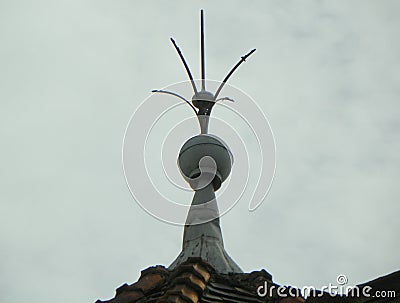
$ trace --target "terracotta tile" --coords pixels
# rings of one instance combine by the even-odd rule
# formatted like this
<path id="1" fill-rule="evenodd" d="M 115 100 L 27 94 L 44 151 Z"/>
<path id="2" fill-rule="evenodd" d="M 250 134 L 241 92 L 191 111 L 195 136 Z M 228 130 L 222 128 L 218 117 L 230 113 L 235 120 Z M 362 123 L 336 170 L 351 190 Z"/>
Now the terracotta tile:
<path id="1" fill-rule="evenodd" d="M 205 283 L 199 278 L 195 275 L 191 273 L 183 273 L 175 279 L 178 283 L 186 283 L 187 285 L 197 289 L 197 290 L 201 292 L 205 290 L 206 286 L 206 283 Z"/>
<path id="2" fill-rule="evenodd" d="M 178 294 L 181 298 L 187 299 L 185 300 L 195 303 L 199 302 L 198 301 L 198 296 L 196 292 L 185 285 L 177 285 L 167 292 L 169 296 L 170 294 L 174 295 Z"/>
<path id="3" fill-rule="evenodd" d="M 145 293 L 146 293 L 150 290 L 155 288 L 164 282 L 164 278 L 162 275 L 158 274 L 148 274 L 140 278 L 136 284 L 135 282 L 135 286 L 139 288 Z"/>

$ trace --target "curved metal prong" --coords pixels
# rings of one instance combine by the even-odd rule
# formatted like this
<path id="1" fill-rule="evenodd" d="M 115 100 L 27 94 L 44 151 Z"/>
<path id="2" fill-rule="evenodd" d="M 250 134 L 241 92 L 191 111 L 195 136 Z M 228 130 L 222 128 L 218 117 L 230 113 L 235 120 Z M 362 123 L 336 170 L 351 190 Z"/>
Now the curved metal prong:
<path id="1" fill-rule="evenodd" d="M 168 91 L 162 90 L 152 90 L 153 93 L 162 93 L 172 95 L 179 98 L 184 101 L 192 108 L 196 115 L 197 115 L 197 113 L 196 108 L 189 102 L 191 101 L 189 101 L 182 96 L 176 93 Z"/>
<path id="2" fill-rule="evenodd" d="M 215 98 L 217 98 L 219 94 L 223 87 L 226 83 L 230 77 L 234 72 L 250 55 L 256 51 L 256 49 L 254 49 L 252 50 L 244 56 L 242 56 L 238 63 L 234 66 L 224 79 L 221 84 L 217 90 L 215 94 Z"/>
<path id="3" fill-rule="evenodd" d="M 171 36 L 170 40 L 174 46 L 185 68 L 192 85 L 194 93 L 197 94 L 198 91 L 196 86 L 192 75 L 189 67 L 180 49 L 174 39 Z"/>

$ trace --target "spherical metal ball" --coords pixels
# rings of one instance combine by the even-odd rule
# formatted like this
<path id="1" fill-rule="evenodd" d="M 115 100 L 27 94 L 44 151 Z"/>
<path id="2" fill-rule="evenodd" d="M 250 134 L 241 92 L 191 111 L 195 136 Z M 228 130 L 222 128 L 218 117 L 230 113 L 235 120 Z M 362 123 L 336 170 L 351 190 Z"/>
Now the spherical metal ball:
<path id="1" fill-rule="evenodd" d="M 199 177 L 201 173 L 199 164 L 202 159 L 203 163 L 207 163 L 204 159 L 211 157 L 216 166 L 216 172 L 212 180 L 213 185 L 215 190 L 219 189 L 222 183 L 226 180 L 230 173 L 233 161 L 233 156 L 226 144 L 219 138 L 213 135 L 206 134 L 202 134 L 191 138 L 183 145 L 180 151 L 178 161 L 179 167 L 183 175 L 187 178 L 189 183 L 192 180 Z"/>

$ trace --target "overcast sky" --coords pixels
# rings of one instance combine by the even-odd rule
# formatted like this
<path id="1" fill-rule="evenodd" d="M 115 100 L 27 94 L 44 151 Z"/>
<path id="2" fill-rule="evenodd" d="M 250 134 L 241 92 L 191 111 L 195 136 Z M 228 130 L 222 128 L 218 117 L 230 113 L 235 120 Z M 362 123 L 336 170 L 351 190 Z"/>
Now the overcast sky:
<path id="1" fill-rule="evenodd" d="M 364 282 L 399 269 L 400 123 L 400 1 L 228 1 L 215 3 L 210 1 L 137 1 L 75 0 L 43 1 L 1 0 L 0 5 L 0 174 L 1 236 L 0 259 L 0 301 L 9 303 L 32 302 L 88 302 L 113 297 L 115 288 L 126 282 L 134 283 L 143 269 L 156 264 L 169 265 L 181 250 L 182 227 L 169 225 L 153 218 L 140 208 L 131 196 L 124 179 L 121 152 L 125 128 L 132 113 L 150 91 L 186 79 L 183 68 L 168 40 L 173 35 L 178 41 L 194 71 L 198 72 L 198 17 L 200 8 L 205 8 L 207 32 L 207 72 L 210 79 L 221 79 L 235 62 L 252 47 L 258 50 L 230 81 L 254 98 L 268 118 L 275 135 L 277 151 L 277 171 L 269 196 L 259 209 L 252 213 L 247 211 L 248 203 L 240 203 L 221 220 L 226 249 L 244 271 L 267 269 L 278 283 L 297 286 L 335 284 L 337 275 L 346 274 L 351 285 Z"/>

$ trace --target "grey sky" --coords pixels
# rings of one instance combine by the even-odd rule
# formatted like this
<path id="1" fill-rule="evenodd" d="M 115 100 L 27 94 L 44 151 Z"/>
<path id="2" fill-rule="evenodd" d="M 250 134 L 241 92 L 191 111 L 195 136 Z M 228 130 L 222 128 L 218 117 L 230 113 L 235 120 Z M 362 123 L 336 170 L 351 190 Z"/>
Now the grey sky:
<path id="1" fill-rule="evenodd" d="M 130 115 L 151 90 L 186 79 L 183 68 L 168 40 L 171 35 L 176 38 L 196 75 L 198 71 L 198 17 L 200 8 L 204 8 L 206 15 L 207 74 L 210 79 L 221 79 L 238 58 L 255 46 L 258 52 L 232 78 L 231 83 L 251 95 L 269 118 L 277 144 L 277 168 L 275 180 L 267 200 L 255 213 L 248 213 L 246 203 L 241 203 L 221 220 L 227 251 L 245 271 L 266 268 L 278 283 L 298 286 L 334 283 L 338 274 L 347 274 L 350 284 L 362 282 L 399 269 L 399 247 L 400 108 L 399 104 L 400 88 L 400 1 L 228 1 L 216 3 L 209 1 L 81 1 L 2 1 L 0 5 L 0 137 L 1 143 L 0 302 L 17 303 L 29 300 L 35 302 L 91 302 L 113 296 L 115 287 L 136 281 L 142 269 L 158 264 L 169 265 L 180 252 L 182 228 L 165 224 L 146 214 L 133 200 L 125 184 L 121 161 L 122 138 Z"/>

